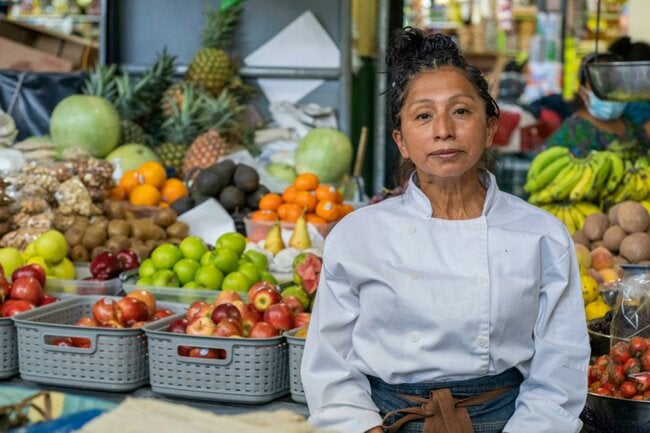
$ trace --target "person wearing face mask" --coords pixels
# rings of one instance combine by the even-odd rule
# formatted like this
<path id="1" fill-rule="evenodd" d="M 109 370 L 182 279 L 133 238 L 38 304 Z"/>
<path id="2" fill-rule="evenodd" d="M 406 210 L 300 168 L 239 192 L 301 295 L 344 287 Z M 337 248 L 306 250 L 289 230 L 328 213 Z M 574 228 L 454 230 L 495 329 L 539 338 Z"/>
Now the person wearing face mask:
<path id="1" fill-rule="evenodd" d="M 597 62 L 621 61 L 616 55 L 610 53 L 588 54 L 583 60 L 579 70 L 580 88 L 574 100 L 576 111 L 547 139 L 546 147 L 559 146 L 568 147 L 574 155 L 584 157 L 592 150 L 605 150 L 614 141 L 624 142 L 635 141 L 644 149 L 650 149 L 650 138 L 642 127 L 633 123 L 622 115 L 627 104 L 622 102 L 601 100 L 592 90 L 588 81 L 586 67 L 589 63 Z"/>

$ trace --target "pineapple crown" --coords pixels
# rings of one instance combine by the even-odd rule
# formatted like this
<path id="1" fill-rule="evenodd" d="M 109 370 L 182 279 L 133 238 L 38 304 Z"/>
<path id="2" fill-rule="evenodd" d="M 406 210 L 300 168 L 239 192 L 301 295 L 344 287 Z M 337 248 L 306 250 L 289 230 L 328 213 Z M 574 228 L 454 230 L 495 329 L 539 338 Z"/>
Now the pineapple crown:
<path id="1" fill-rule="evenodd" d="M 102 97 L 112 102 L 114 101 L 117 93 L 117 89 L 115 80 L 117 69 L 117 65 L 113 64 L 109 65 L 103 65 L 97 64 L 93 72 L 89 74 L 83 85 L 82 92 L 87 95 L 98 96 Z"/>
<path id="2" fill-rule="evenodd" d="M 230 45 L 234 31 L 238 22 L 239 15 L 241 11 L 240 7 L 233 5 L 229 7 L 223 7 L 219 9 L 209 8 L 207 11 L 205 24 L 202 30 L 202 46 L 208 48 L 226 49 Z"/>

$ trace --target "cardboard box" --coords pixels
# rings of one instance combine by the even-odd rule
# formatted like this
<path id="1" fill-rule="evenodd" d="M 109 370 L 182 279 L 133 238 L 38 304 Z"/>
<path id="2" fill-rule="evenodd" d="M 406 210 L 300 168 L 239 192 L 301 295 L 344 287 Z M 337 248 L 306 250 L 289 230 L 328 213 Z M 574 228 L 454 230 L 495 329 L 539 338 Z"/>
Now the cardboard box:
<path id="1" fill-rule="evenodd" d="M 28 71 L 47 72 L 69 72 L 73 70 L 73 63 L 71 60 L 55 56 L 19 43 L 6 38 L 0 37 L 0 68 Z"/>

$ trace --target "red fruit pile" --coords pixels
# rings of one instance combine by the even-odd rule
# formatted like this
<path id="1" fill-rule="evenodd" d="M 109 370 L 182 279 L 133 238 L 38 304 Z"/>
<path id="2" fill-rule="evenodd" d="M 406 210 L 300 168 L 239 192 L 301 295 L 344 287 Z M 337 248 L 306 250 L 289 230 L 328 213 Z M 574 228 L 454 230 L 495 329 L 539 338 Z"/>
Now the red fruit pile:
<path id="1" fill-rule="evenodd" d="M 164 308 L 157 308 L 155 297 L 152 293 L 145 290 L 139 290 L 130 293 L 126 296 L 119 299 L 104 297 L 95 302 L 91 307 L 91 317 L 85 316 L 77 320 L 75 325 L 83 327 L 124 328 L 138 328 L 148 323 L 175 314 L 171 310 Z M 86 348 L 90 347 L 90 339 L 81 337 L 65 337 L 54 341 L 54 345 Z"/>
<path id="2" fill-rule="evenodd" d="M 608 355 L 601 355 L 589 368 L 589 391 L 596 394 L 636 400 L 650 400 L 650 338 L 634 337 L 629 342 L 621 341 L 612 346 Z"/>
<path id="3" fill-rule="evenodd" d="M 11 284 L 5 276 L 1 266 L 0 267 L 0 317 L 10 317 L 18 313 L 30 310 L 34 308 L 60 300 L 44 292 L 46 278 L 46 274 L 43 268 L 37 264 L 29 264 L 16 269 L 11 276 Z"/>
<path id="4" fill-rule="evenodd" d="M 192 335 L 223 337 L 270 338 L 277 337 L 281 333 L 308 324 L 310 319 L 310 313 L 304 311 L 301 303 L 296 297 L 288 296 L 283 299 L 277 286 L 269 282 L 261 281 L 256 283 L 249 289 L 248 296 L 250 303 L 245 303 L 237 292 L 231 291 L 222 291 L 212 304 L 204 301 L 196 301 L 190 305 L 184 317 L 174 320 L 168 327 L 168 332 Z M 179 350 L 179 355 L 183 356 L 224 359 L 226 353 L 221 349 L 200 348 L 181 346 Z"/>
<path id="5" fill-rule="evenodd" d="M 137 268 L 140 263 L 138 255 L 133 250 L 127 249 L 123 249 L 114 254 L 109 251 L 102 252 L 93 258 L 89 267 L 92 277 L 84 278 L 87 280 L 107 280 L 117 278 L 121 272 L 132 269 Z"/>

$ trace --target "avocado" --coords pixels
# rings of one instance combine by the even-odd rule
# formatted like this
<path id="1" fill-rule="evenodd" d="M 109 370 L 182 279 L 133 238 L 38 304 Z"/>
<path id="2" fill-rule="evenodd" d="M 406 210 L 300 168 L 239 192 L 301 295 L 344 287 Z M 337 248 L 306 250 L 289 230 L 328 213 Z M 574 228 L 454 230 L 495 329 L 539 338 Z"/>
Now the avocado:
<path id="1" fill-rule="evenodd" d="M 195 180 L 196 184 L 196 188 L 199 193 L 205 196 L 214 197 L 218 197 L 222 190 L 230 183 L 224 177 L 220 177 L 217 172 L 210 170 L 202 170 Z"/>
<path id="2" fill-rule="evenodd" d="M 231 185 L 233 176 L 236 168 L 236 164 L 233 160 L 225 159 L 208 167 L 207 169 L 217 174 L 219 178 L 226 182 L 225 185 Z"/>
<path id="3" fill-rule="evenodd" d="M 181 197 L 171 203 L 170 207 L 175 210 L 178 215 L 179 215 L 193 208 L 195 204 L 194 200 L 190 197 Z"/>
<path id="4" fill-rule="evenodd" d="M 239 208 L 243 207 L 245 203 L 245 194 L 241 190 L 236 187 L 231 185 L 226 187 L 222 191 L 219 196 L 219 203 L 223 206 L 225 210 L 231 213 Z"/>
<path id="5" fill-rule="evenodd" d="M 254 209 L 258 209 L 258 205 L 260 200 L 262 196 L 270 192 L 266 186 L 260 184 L 258 189 L 246 195 L 246 204 L 248 208 Z"/>
<path id="6" fill-rule="evenodd" d="M 259 186 L 259 175 L 257 171 L 252 167 L 244 164 L 238 164 L 233 175 L 234 185 L 242 191 L 245 192 L 252 192 L 256 190 Z"/>

